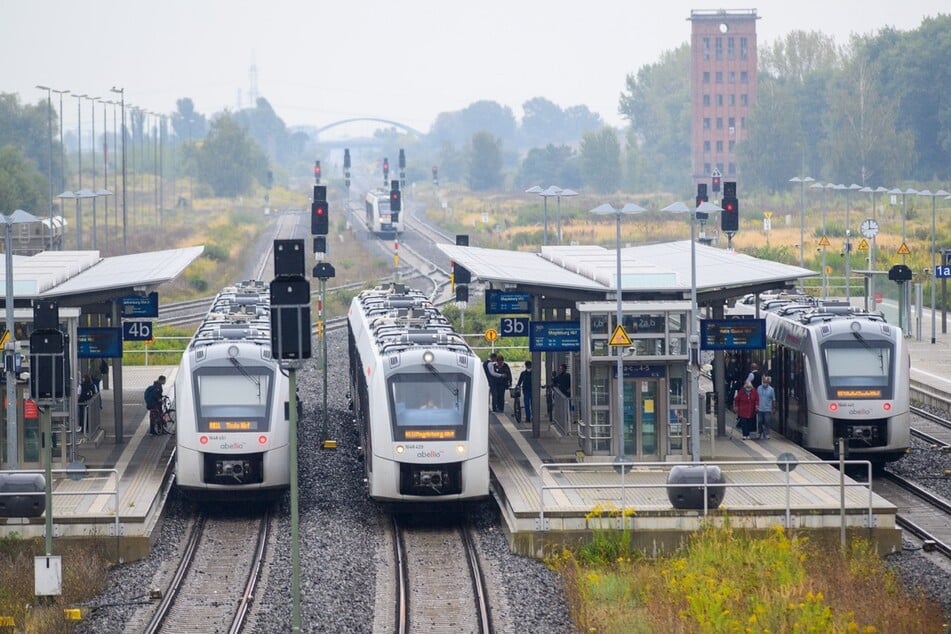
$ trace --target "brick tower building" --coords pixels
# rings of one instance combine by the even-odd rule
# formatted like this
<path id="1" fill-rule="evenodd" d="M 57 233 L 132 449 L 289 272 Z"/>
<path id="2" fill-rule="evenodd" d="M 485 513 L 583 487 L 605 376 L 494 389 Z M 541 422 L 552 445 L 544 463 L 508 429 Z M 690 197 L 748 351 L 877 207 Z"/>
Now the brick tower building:
<path id="1" fill-rule="evenodd" d="M 756 101 L 757 87 L 757 54 L 756 21 L 758 17 L 755 9 L 737 10 L 692 10 L 690 18 L 692 25 L 691 43 L 692 105 L 692 168 L 694 181 L 709 183 L 714 169 L 718 170 L 724 180 L 737 180 L 736 144 L 747 137 L 747 122 L 749 110 Z"/>

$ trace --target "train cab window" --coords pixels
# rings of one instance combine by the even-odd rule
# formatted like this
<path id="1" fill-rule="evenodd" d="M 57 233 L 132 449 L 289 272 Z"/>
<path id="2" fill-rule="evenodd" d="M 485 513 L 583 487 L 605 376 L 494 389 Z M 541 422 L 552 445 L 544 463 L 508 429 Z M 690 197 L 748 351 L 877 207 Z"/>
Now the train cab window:
<path id="1" fill-rule="evenodd" d="M 236 373 L 234 367 L 222 368 L 207 368 L 196 373 L 194 377 L 195 405 L 198 432 L 253 432 L 268 431 L 271 400 L 272 373 L 268 368 L 254 367 L 243 367 Z"/>
<path id="2" fill-rule="evenodd" d="M 465 439 L 468 433 L 467 414 L 469 407 L 469 379 L 463 374 L 447 372 L 428 374 L 404 374 L 390 378 L 390 392 L 394 437 L 398 440 L 454 440 Z"/>
<path id="3" fill-rule="evenodd" d="M 854 341 L 830 342 L 823 347 L 823 354 L 830 398 L 858 398 L 883 399 L 891 398 L 892 393 L 891 380 L 892 369 L 891 346 L 886 341 L 868 340 L 863 339 Z"/>

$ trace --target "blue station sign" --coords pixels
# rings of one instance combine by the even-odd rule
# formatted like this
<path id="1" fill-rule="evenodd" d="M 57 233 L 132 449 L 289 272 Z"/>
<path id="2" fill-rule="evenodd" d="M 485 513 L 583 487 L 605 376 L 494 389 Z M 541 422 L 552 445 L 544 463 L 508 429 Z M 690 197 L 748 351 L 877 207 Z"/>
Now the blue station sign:
<path id="1" fill-rule="evenodd" d="M 765 319 L 728 319 L 724 320 L 701 320 L 700 337 L 700 346 L 702 350 L 757 350 L 766 348 Z"/>
<path id="2" fill-rule="evenodd" d="M 79 327 L 77 331 L 78 358 L 122 358 L 122 344 L 123 332 L 121 328 L 92 327 Z"/>
<path id="3" fill-rule="evenodd" d="M 154 291 L 145 296 L 139 295 L 123 296 L 118 299 L 121 308 L 120 312 L 122 318 L 153 317 L 158 317 L 159 302 L 157 292 Z"/>
<path id="4" fill-rule="evenodd" d="M 553 321 L 549 322 L 531 321 L 530 325 L 529 346 L 530 351 L 574 351 L 581 351 L 581 328 L 580 321 Z"/>
<path id="5" fill-rule="evenodd" d="M 531 314 L 531 294 L 527 292 L 522 292 L 504 291 L 496 289 L 487 289 L 485 292 L 485 310 L 486 314 Z"/>

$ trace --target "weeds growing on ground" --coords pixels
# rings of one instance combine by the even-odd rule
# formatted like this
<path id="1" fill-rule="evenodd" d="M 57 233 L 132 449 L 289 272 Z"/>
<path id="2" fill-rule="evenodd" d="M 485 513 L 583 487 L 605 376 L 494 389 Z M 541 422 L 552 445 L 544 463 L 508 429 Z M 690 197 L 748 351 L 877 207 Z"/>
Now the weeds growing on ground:
<path id="1" fill-rule="evenodd" d="M 550 559 L 550 564 L 563 575 L 574 622 L 582 632 L 695 632 L 716 633 L 749 632 L 800 632 L 913 633 L 945 631 L 941 609 L 924 597 L 907 594 L 867 540 L 854 539 L 844 551 L 835 546 L 820 545 L 778 526 L 761 536 L 727 527 L 706 527 L 690 536 L 678 552 L 654 559 L 630 552 L 630 535 L 624 530 L 607 530 L 576 552 L 565 551 Z"/>

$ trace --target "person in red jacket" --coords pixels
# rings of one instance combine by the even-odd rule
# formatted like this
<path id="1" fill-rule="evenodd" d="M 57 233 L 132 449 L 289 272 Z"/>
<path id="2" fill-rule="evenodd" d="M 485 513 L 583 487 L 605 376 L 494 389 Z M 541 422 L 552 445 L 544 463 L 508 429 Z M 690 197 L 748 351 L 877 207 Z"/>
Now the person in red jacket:
<path id="1" fill-rule="evenodd" d="M 744 440 L 749 440 L 751 431 L 755 429 L 756 425 L 756 414 L 758 407 L 759 400 L 757 391 L 753 389 L 752 383 L 746 380 L 742 390 L 738 390 L 734 399 L 734 411 L 738 418 L 738 426 L 741 428 Z"/>

